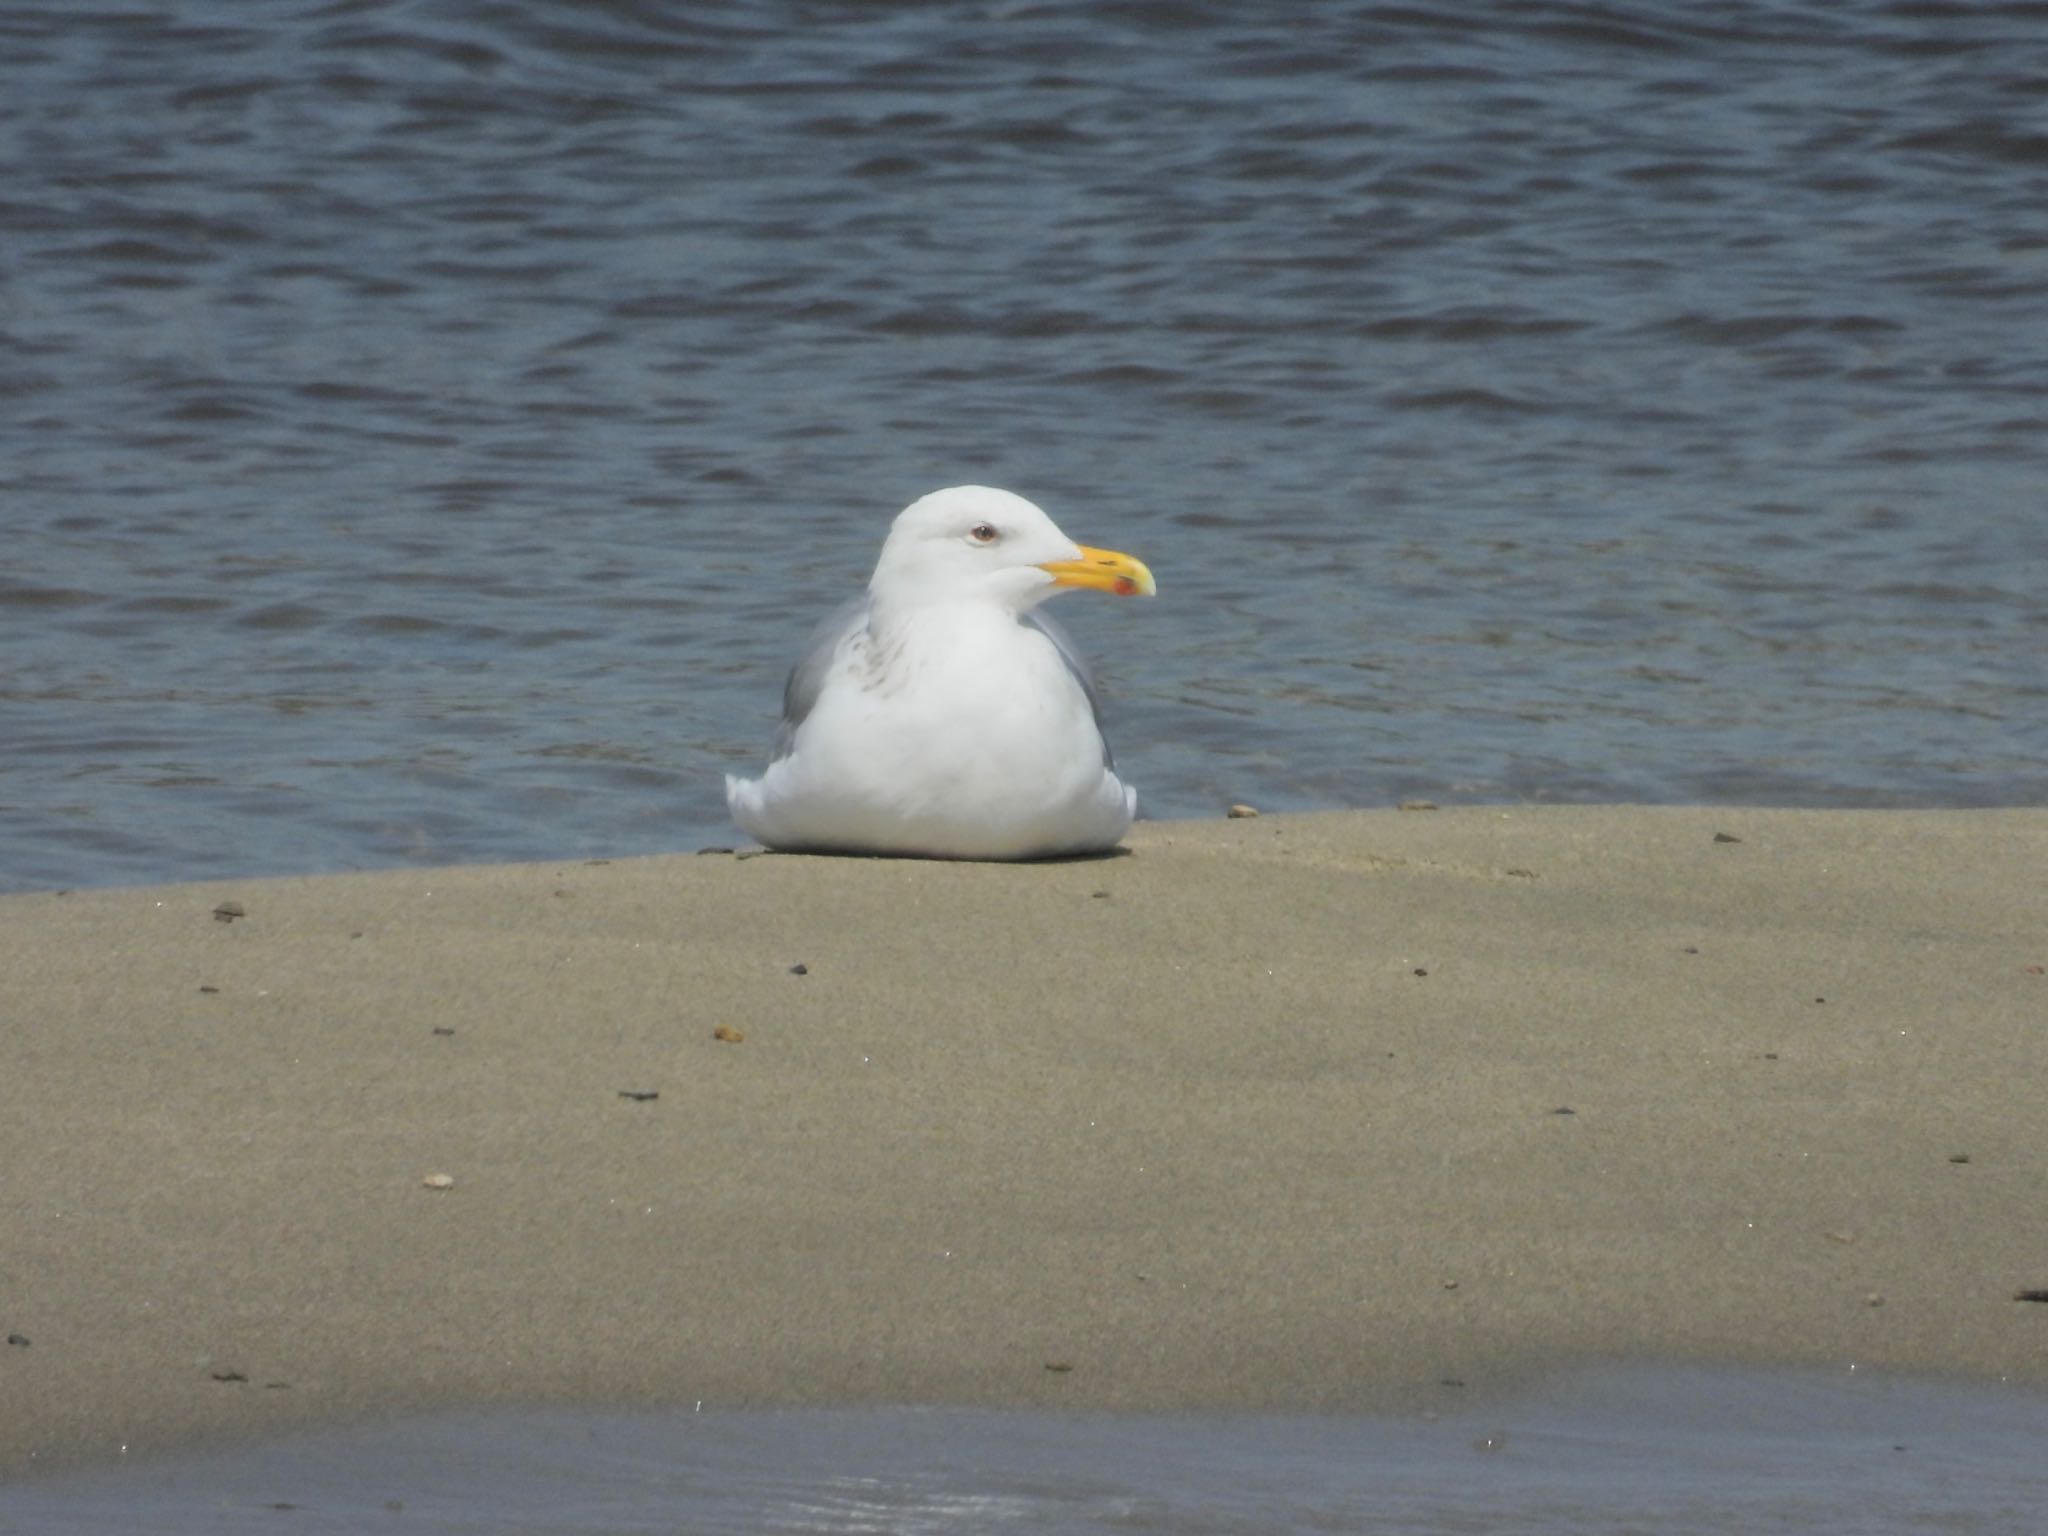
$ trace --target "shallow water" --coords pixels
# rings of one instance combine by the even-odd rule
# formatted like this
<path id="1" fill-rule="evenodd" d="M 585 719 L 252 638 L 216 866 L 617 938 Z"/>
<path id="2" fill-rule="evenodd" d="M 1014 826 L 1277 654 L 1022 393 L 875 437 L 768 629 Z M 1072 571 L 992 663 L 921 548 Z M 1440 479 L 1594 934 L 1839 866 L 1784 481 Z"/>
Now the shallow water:
<path id="1" fill-rule="evenodd" d="M 2005 1536 L 2036 1529 L 2048 1501 L 2048 1397 L 2003 1389 L 1833 1374 L 1638 1368 L 1580 1373 L 1487 1412 L 1402 1420 L 1238 1414 L 1135 1416 L 924 1410 L 477 1413 L 309 1435 L 231 1452 L 141 1463 L 0 1489 L 0 1517 L 23 1536 L 78 1531 L 220 1532 L 603 1533 L 923 1532 L 1186 1533 L 1586 1536 L 1601 1533 L 1858 1536 L 1929 1532 Z"/>
<path id="2" fill-rule="evenodd" d="M 1054 1 L 938 7 L 341 0 L 262 8 L 166 0 L 124 7 L 0 4 L 0 223 L 8 249 L 0 323 L 0 888 L 658 850 L 727 841 L 719 775 L 763 758 L 785 668 L 809 620 L 860 584 L 889 515 L 930 487 L 979 479 L 1033 495 L 1076 535 L 1144 555 L 1161 579 L 1158 602 L 1061 604 L 1104 676 L 1118 755 L 1152 816 L 1443 799 L 1942 805 L 2048 802 L 2048 410 L 2047 33 L 2030 7 L 1861 3 L 1323 5 L 1272 20 L 1245 6 Z"/>

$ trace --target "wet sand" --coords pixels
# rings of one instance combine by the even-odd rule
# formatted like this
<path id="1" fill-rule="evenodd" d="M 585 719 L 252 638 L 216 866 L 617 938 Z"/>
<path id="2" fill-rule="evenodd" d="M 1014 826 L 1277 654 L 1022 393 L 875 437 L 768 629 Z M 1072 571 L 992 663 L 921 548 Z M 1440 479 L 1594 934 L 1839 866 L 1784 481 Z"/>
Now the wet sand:
<path id="1" fill-rule="evenodd" d="M 0 1472 L 455 1404 L 956 1403 L 1035 1407 L 1405 1409 L 1470 1403 L 1562 1361 L 1625 1358 L 1869 1367 L 2048 1382 L 2048 1260 L 2048 812 L 1798 812 L 1545 808 L 1452 810 L 1140 825 L 1122 858 L 1020 867 L 710 854 L 602 863 L 397 872 L 0 898 Z"/>

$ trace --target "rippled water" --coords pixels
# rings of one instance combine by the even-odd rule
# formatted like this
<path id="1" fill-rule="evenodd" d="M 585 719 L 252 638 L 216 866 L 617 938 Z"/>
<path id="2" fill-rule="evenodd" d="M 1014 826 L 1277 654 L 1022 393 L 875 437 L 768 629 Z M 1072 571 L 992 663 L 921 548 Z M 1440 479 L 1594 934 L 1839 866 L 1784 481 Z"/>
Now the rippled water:
<path id="1" fill-rule="evenodd" d="M 162 1536 L 384 1531 L 436 1536 L 515 1530 L 541 1536 L 805 1533 L 1240 1536 L 1839 1536 L 2013 1536 L 2036 1529 L 2048 1490 L 2048 1405 L 2036 1394 L 1836 1374 L 1637 1369 L 1568 1378 L 1501 1409 L 1426 1421 L 1241 1414 L 1150 1416 L 884 1409 L 772 1412 L 470 1414 L 311 1434 L 210 1455 L 152 1459 L 0 1489 L 0 1517 L 23 1536 L 147 1529 Z"/>
<path id="2" fill-rule="evenodd" d="M 250 7 L 168 0 L 111 7 L 0 4 L 0 887 L 641 851 L 728 841 L 718 777 L 764 756 L 785 668 L 809 620 L 859 584 L 892 512 L 930 487 L 978 479 L 1032 495 L 1079 537 L 1136 551 L 1160 576 L 1155 604 L 1067 598 L 1059 611 L 1100 663 L 1119 757 L 1152 816 L 1444 798 L 1946 805 L 2048 802 L 2048 130 L 2048 25 L 2034 4 L 1334 4 L 1276 10 L 1194 3 L 911 5 L 349 0 Z"/>

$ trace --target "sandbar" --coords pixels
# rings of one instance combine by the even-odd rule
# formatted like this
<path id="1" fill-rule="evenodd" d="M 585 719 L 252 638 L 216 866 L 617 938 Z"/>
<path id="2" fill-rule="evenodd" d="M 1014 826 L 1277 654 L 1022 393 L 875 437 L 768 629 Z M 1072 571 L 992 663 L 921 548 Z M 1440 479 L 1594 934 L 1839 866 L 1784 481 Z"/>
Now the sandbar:
<path id="1" fill-rule="evenodd" d="M 0 897 L 0 1474 L 317 1424 L 487 1404 L 867 1404 L 1412 1411 L 1468 1402 L 1567 1361 L 1651 1359 L 1776 1363 L 2048 1384 L 2048 1243 L 2048 812 L 1538 807 L 1476 807 L 1138 824 L 1119 857 L 1017 866 L 702 852 L 627 860 L 326 875 Z"/>

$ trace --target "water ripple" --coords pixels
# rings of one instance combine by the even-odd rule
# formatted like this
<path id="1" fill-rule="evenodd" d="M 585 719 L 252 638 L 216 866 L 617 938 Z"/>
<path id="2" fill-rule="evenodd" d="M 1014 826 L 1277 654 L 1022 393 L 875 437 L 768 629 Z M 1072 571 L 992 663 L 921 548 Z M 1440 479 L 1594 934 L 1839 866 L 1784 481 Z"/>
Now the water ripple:
<path id="1" fill-rule="evenodd" d="M 2048 283 L 2048 144 L 2035 121 L 2048 54 L 2033 6 L 1564 4 L 1326 5 L 1281 19 L 1225 5 L 1039 3 L 995 13 L 825 5 L 805 9 L 350 0 L 259 16 L 176 0 L 148 10 L 1 9 L 10 283 L 0 313 L 0 511 L 8 546 L 0 577 L 0 886 L 685 847 L 726 837 L 717 780 L 765 750 L 784 666 L 810 619 L 860 582 L 890 512 L 933 485 L 976 478 L 1033 494 L 1078 535 L 1139 550 L 1161 575 L 1160 603 L 1063 607 L 1107 681 L 1118 751 L 1153 815 L 1455 797 L 1972 805 L 2048 798 L 2039 655 L 2048 620 L 2047 368 L 2028 346 Z"/>

